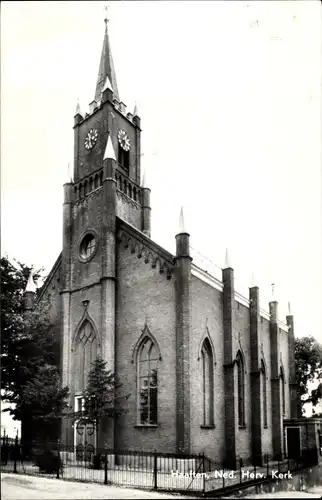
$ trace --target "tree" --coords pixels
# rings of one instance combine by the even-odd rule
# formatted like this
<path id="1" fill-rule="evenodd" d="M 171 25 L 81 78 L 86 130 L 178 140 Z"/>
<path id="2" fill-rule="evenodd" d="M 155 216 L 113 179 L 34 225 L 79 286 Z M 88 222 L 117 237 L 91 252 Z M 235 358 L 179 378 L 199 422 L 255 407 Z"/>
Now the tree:
<path id="1" fill-rule="evenodd" d="M 61 418 L 67 406 L 67 400 L 69 393 L 68 387 L 62 388 L 58 368 L 52 365 L 46 364 L 39 367 L 33 377 L 27 382 L 23 388 L 23 398 L 18 398 L 15 410 L 15 417 L 22 421 L 25 415 L 32 415 L 33 428 L 34 430 L 33 434 L 34 438 L 42 440 L 52 440 L 56 439 L 59 432 Z"/>
<path id="2" fill-rule="evenodd" d="M 27 347 L 30 343 L 30 335 L 27 334 L 24 321 L 24 306 L 23 301 L 25 288 L 31 268 L 19 262 L 11 263 L 6 256 L 1 258 L 1 339 L 2 343 L 1 360 L 1 380 L 2 398 L 6 399 L 12 395 L 21 384 L 22 367 L 25 361 L 29 359 L 30 352 Z M 38 279 L 42 270 L 34 273 L 34 278 Z M 29 352 L 24 353 L 24 349 Z M 48 325 L 42 325 L 46 328 Z"/>
<path id="3" fill-rule="evenodd" d="M 312 335 L 307 337 L 299 338 L 295 339 L 295 358 L 296 378 L 299 392 L 301 415 L 303 412 L 303 404 L 311 402 L 314 408 L 322 399 L 322 346 Z M 309 384 L 317 381 L 318 383 L 317 389 L 310 390 Z"/>
<path id="4" fill-rule="evenodd" d="M 32 407 L 32 399 L 28 396 L 37 386 L 40 393 L 44 395 L 47 390 L 50 395 L 51 387 L 50 377 L 44 375 L 49 373 L 53 376 L 54 384 L 59 376 L 57 368 L 59 361 L 59 339 L 55 330 L 49 319 L 49 311 L 50 303 L 46 300 L 38 301 L 37 306 L 28 316 L 28 321 L 24 316 L 24 294 L 27 281 L 31 268 L 19 262 L 11 263 L 7 257 L 2 257 L 1 262 L 1 307 L 2 311 L 1 318 L 2 343 L 1 364 L 1 399 L 12 405 L 3 411 L 9 411 L 14 420 L 21 420 L 25 438 L 33 439 L 35 429 L 40 429 L 33 415 L 34 410 L 39 411 L 39 402 Z M 51 393 L 52 403 L 57 409 L 60 405 L 61 393 Z M 46 415 L 46 405 L 43 406 L 42 422 L 49 421 L 53 414 Z M 47 430 L 55 428 L 56 416 L 52 427 L 44 425 Z M 36 280 L 40 276 L 41 270 L 33 275 Z M 59 399 L 54 401 L 54 395 Z"/>
<path id="5" fill-rule="evenodd" d="M 122 386 L 116 374 L 106 368 L 107 364 L 100 356 L 92 363 L 92 367 L 88 375 L 88 381 L 84 396 L 84 406 L 82 411 L 75 415 L 85 419 L 91 421 L 95 424 L 96 432 L 96 451 L 99 447 L 99 432 L 102 419 L 109 418 L 115 418 L 125 411 L 122 407 L 122 401 L 128 399 L 129 395 L 125 396 L 117 396 L 117 390 Z"/>

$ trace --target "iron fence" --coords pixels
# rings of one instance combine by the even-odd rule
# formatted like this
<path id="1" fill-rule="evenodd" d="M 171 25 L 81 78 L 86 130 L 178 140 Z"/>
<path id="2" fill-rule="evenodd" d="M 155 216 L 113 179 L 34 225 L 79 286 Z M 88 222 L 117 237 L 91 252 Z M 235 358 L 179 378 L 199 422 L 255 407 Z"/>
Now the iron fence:
<path id="1" fill-rule="evenodd" d="M 274 457 L 272 455 L 266 454 L 256 457 L 253 462 L 259 465 L 246 464 L 244 459 L 238 458 L 234 468 L 229 468 L 219 467 L 208 458 L 206 461 L 207 474 L 205 480 L 204 495 L 219 496 L 223 493 L 233 492 L 256 484 L 260 484 L 263 482 L 286 479 L 291 479 L 292 474 L 303 469 L 314 466 L 318 463 L 317 450 L 315 449 L 303 450 L 302 455 L 292 458 L 284 456 Z"/>
<path id="2" fill-rule="evenodd" d="M 299 457 L 292 459 L 284 458 L 274 459 L 268 455 L 261 456 L 255 461 L 261 465 L 246 465 L 240 457 L 233 468 L 223 468 L 221 464 L 216 463 L 203 454 L 185 454 L 150 452 L 127 450 L 119 450 L 103 448 L 97 450 L 64 445 L 59 442 L 33 442 L 27 455 L 17 437 L 14 441 L 4 436 L 1 439 L 1 471 L 36 475 L 67 480 L 108 484 L 146 489 L 162 490 L 202 494 L 206 496 L 236 490 L 249 485 L 269 480 L 280 479 L 280 474 L 287 474 L 303 468 L 312 466 L 317 463 L 317 450 L 308 450 Z"/>

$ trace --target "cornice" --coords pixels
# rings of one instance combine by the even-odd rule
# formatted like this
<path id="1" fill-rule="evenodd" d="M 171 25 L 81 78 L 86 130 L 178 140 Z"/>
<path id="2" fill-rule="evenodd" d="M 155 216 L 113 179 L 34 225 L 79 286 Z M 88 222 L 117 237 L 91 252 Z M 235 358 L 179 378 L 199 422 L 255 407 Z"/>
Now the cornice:
<path id="1" fill-rule="evenodd" d="M 169 279 L 171 278 L 174 267 L 174 256 L 158 245 L 152 240 L 150 238 L 134 227 L 118 218 L 117 219 L 118 228 L 117 233 L 117 238 L 118 242 L 123 244 L 125 248 L 129 248 L 132 254 L 136 253 L 138 258 L 143 258 L 146 264 L 150 263 L 153 269 L 158 266 L 160 274 L 164 274 Z"/>
<path id="2" fill-rule="evenodd" d="M 117 196 L 120 200 L 120 197 L 125 203 L 129 204 L 134 208 L 137 210 L 141 210 L 139 209 L 141 208 L 139 203 L 135 201 L 119 189 L 117 189 L 116 192 Z"/>
<path id="3" fill-rule="evenodd" d="M 192 263 L 191 268 L 191 274 L 219 291 L 223 292 L 223 283 L 205 271 L 204 271 L 195 264 Z"/>
<path id="4" fill-rule="evenodd" d="M 43 285 L 41 288 L 41 291 L 38 297 L 37 298 L 37 302 L 38 304 L 41 300 L 44 294 L 51 282 L 54 275 L 61 265 L 62 261 L 62 252 L 61 252 L 58 257 L 52 268 Z"/>

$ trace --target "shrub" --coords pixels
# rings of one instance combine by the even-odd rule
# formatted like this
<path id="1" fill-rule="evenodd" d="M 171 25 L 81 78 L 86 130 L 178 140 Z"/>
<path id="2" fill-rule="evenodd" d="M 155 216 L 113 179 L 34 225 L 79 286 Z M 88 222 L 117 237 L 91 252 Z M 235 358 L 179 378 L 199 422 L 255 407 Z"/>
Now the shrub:
<path id="1" fill-rule="evenodd" d="M 35 454 L 35 465 L 39 467 L 39 472 L 50 473 L 55 473 L 59 470 L 62 470 L 64 466 L 63 462 L 58 452 L 59 451 L 54 451 L 46 449 L 48 450 L 41 451 Z"/>

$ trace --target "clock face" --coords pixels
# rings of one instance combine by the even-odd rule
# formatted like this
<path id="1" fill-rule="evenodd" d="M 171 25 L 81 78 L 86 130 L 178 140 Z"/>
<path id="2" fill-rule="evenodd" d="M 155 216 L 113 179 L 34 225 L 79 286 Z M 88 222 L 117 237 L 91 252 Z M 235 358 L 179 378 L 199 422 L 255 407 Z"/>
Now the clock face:
<path id="1" fill-rule="evenodd" d="M 88 150 L 92 149 L 95 145 L 97 141 L 98 137 L 98 131 L 95 129 L 90 129 L 86 136 L 85 141 L 85 148 Z"/>
<path id="2" fill-rule="evenodd" d="M 128 137 L 127 133 L 123 130 L 119 130 L 118 133 L 118 140 L 123 150 L 128 151 L 129 151 L 131 146 L 129 137 Z"/>

